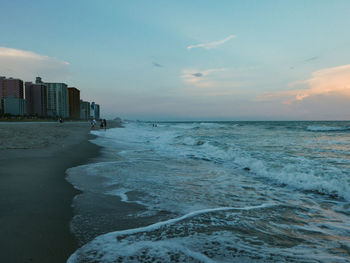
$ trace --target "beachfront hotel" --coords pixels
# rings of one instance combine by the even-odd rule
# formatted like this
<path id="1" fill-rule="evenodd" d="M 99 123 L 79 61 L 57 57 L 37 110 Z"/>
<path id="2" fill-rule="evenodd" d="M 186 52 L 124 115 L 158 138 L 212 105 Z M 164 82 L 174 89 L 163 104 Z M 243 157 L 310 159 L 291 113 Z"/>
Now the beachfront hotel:
<path id="1" fill-rule="evenodd" d="M 81 100 L 80 101 L 80 119 L 84 120 L 88 120 L 90 117 L 90 102 L 85 101 Z"/>
<path id="2" fill-rule="evenodd" d="M 72 87 L 69 87 L 68 90 L 68 95 L 69 113 L 69 117 L 72 119 L 80 119 L 80 90 L 76 88 Z"/>
<path id="3" fill-rule="evenodd" d="M 98 120 L 100 119 L 100 105 L 99 104 L 95 104 L 95 119 Z"/>
<path id="4" fill-rule="evenodd" d="M 26 107 L 26 102 L 24 99 L 16 98 L 15 96 L 11 95 L 6 98 L 1 98 L 2 109 L 2 113 L 5 114 L 9 114 L 19 116 L 17 115 L 22 116 L 27 114 Z"/>
<path id="5" fill-rule="evenodd" d="M 0 101 L 1 107 L 0 114 L 24 115 L 27 113 L 26 108 L 26 102 L 24 99 L 23 85 L 23 81 L 19 79 L 0 77 Z"/>
<path id="6" fill-rule="evenodd" d="M 99 120 L 100 118 L 100 105 L 95 103 L 96 102 L 91 102 L 90 107 L 90 116 L 88 116 L 92 119 L 94 119 Z"/>
<path id="7" fill-rule="evenodd" d="M 54 117 L 59 116 L 63 118 L 68 118 L 69 116 L 68 94 L 68 89 L 67 84 L 63 83 L 58 83 L 42 82 L 41 78 L 37 76 L 36 80 L 36 84 L 44 83 L 47 87 L 47 112 L 49 116 Z"/>
<path id="8" fill-rule="evenodd" d="M 42 81 L 41 77 L 36 77 L 35 83 L 26 81 L 24 86 L 22 79 L 12 78 L 0 77 L 0 115 L 12 115 L 16 116 L 33 115 L 40 117 L 48 117 L 57 118 L 55 117 L 68 118 L 78 120 L 100 119 L 100 105 L 93 102 L 91 103 L 86 101 L 80 100 L 80 90 L 74 87 L 69 87 L 64 83 L 54 82 L 54 83 Z"/>
<path id="9" fill-rule="evenodd" d="M 27 114 L 40 116 L 42 117 L 47 116 L 47 88 L 45 84 L 41 83 L 39 83 L 25 82 L 25 96 L 27 104 Z"/>
<path id="10" fill-rule="evenodd" d="M 9 78 L 4 77 L 0 77 L 0 97 L 2 98 L 6 98 L 12 95 L 13 96 L 16 98 L 20 98 L 22 99 L 24 98 L 23 85 L 23 81 L 19 79 Z"/>

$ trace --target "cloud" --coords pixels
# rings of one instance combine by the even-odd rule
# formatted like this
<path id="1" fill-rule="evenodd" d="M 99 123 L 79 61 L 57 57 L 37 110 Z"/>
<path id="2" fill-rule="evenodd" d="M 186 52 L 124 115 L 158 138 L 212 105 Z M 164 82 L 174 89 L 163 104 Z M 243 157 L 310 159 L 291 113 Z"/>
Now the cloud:
<path id="1" fill-rule="evenodd" d="M 202 43 L 188 46 L 187 49 L 190 50 L 196 48 L 212 49 L 227 42 L 236 37 L 235 35 L 229 35 L 229 36 L 222 40 L 215 41 L 207 43 Z"/>
<path id="2" fill-rule="evenodd" d="M 49 79 L 53 81 L 66 80 L 69 76 L 69 63 L 55 58 L 35 53 L 35 52 L 23 50 L 4 47 L 0 47 L 0 71 L 2 75 L 9 77 L 16 77 L 20 78 L 24 80 L 33 80 L 37 76 L 41 76 L 44 78 Z"/>
<path id="3" fill-rule="evenodd" d="M 191 92 L 194 94 L 192 95 L 201 96 L 211 97 L 218 96 L 226 96 L 241 93 L 242 89 L 241 88 L 247 86 L 249 80 L 244 78 L 242 75 L 242 71 L 238 69 L 222 68 L 214 68 L 205 70 L 191 69 L 187 69 L 183 70 L 181 77 L 183 81 L 187 84 L 186 93 Z"/>
<path id="4" fill-rule="evenodd" d="M 183 70 L 183 73 L 181 77 L 186 83 L 196 84 L 197 83 L 196 87 L 205 87 L 208 85 L 204 84 L 207 82 L 208 78 L 204 78 L 207 77 L 213 74 L 213 73 L 225 71 L 228 70 L 225 68 L 219 68 L 215 69 L 209 69 L 201 71 L 199 70 L 190 70 L 192 69 L 187 70 Z"/>
<path id="5" fill-rule="evenodd" d="M 191 75 L 197 77 L 201 77 L 204 75 L 202 73 L 198 72 Z"/>
<path id="6" fill-rule="evenodd" d="M 309 62 L 319 59 L 319 57 L 317 56 L 315 56 L 304 60 L 304 62 Z"/>
<path id="7" fill-rule="evenodd" d="M 257 99 L 258 101 L 277 100 L 281 100 L 282 103 L 287 104 L 292 104 L 296 102 L 305 100 L 307 98 L 317 96 L 339 96 L 344 97 L 350 99 L 350 64 L 346 65 L 330 68 L 320 70 L 313 72 L 311 78 L 304 81 L 298 81 L 288 84 L 293 90 L 265 94 Z"/>
<path id="8" fill-rule="evenodd" d="M 313 56 L 298 62 L 298 63 L 289 67 L 290 70 L 293 70 L 298 67 L 308 63 L 311 63 L 320 59 L 320 56 Z"/>
<path id="9" fill-rule="evenodd" d="M 156 67 L 162 67 L 164 66 L 156 62 L 152 62 L 152 65 Z"/>

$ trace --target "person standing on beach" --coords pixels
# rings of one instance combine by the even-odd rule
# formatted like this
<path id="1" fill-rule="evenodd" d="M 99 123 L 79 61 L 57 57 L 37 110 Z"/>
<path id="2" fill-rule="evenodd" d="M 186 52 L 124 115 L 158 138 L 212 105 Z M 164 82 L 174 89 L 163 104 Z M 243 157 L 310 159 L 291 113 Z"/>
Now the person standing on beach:
<path id="1" fill-rule="evenodd" d="M 96 124 L 96 120 L 94 118 L 91 122 L 91 130 L 93 130 L 94 129 Z"/>
<path id="2" fill-rule="evenodd" d="M 103 119 L 103 122 L 104 130 L 106 130 L 107 124 L 106 119 Z"/>

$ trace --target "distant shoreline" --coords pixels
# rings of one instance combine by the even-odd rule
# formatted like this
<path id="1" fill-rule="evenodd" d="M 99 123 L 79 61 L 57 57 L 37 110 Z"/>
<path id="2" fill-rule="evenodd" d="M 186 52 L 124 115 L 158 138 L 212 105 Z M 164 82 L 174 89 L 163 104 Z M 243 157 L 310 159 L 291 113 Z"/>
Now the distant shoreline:
<path id="1" fill-rule="evenodd" d="M 28 118 L 20 117 L 2 118 L 0 116 L 0 122 L 56 122 L 60 119 L 56 118 Z M 65 122 L 88 122 L 91 120 L 84 120 L 68 119 L 64 119 Z"/>

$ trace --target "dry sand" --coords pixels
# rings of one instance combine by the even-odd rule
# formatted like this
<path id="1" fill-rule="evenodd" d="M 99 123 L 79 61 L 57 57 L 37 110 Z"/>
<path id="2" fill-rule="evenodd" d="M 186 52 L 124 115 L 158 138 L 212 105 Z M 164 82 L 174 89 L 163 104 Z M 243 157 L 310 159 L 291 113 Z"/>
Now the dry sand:
<path id="1" fill-rule="evenodd" d="M 69 230 L 69 223 L 73 216 L 72 205 L 72 200 L 78 192 L 64 179 L 66 169 L 85 163 L 91 158 L 97 156 L 100 148 L 87 140 L 94 137 L 89 133 L 91 125 L 87 122 L 41 123 L 0 123 L 0 246 L 1 250 L 0 257 L 0 262 L 22 263 L 27 262 L 64 262 L 77 248 L 76 240 Z M 109 123 L 109 127 L 114 127 L 113 123 Z"/>

